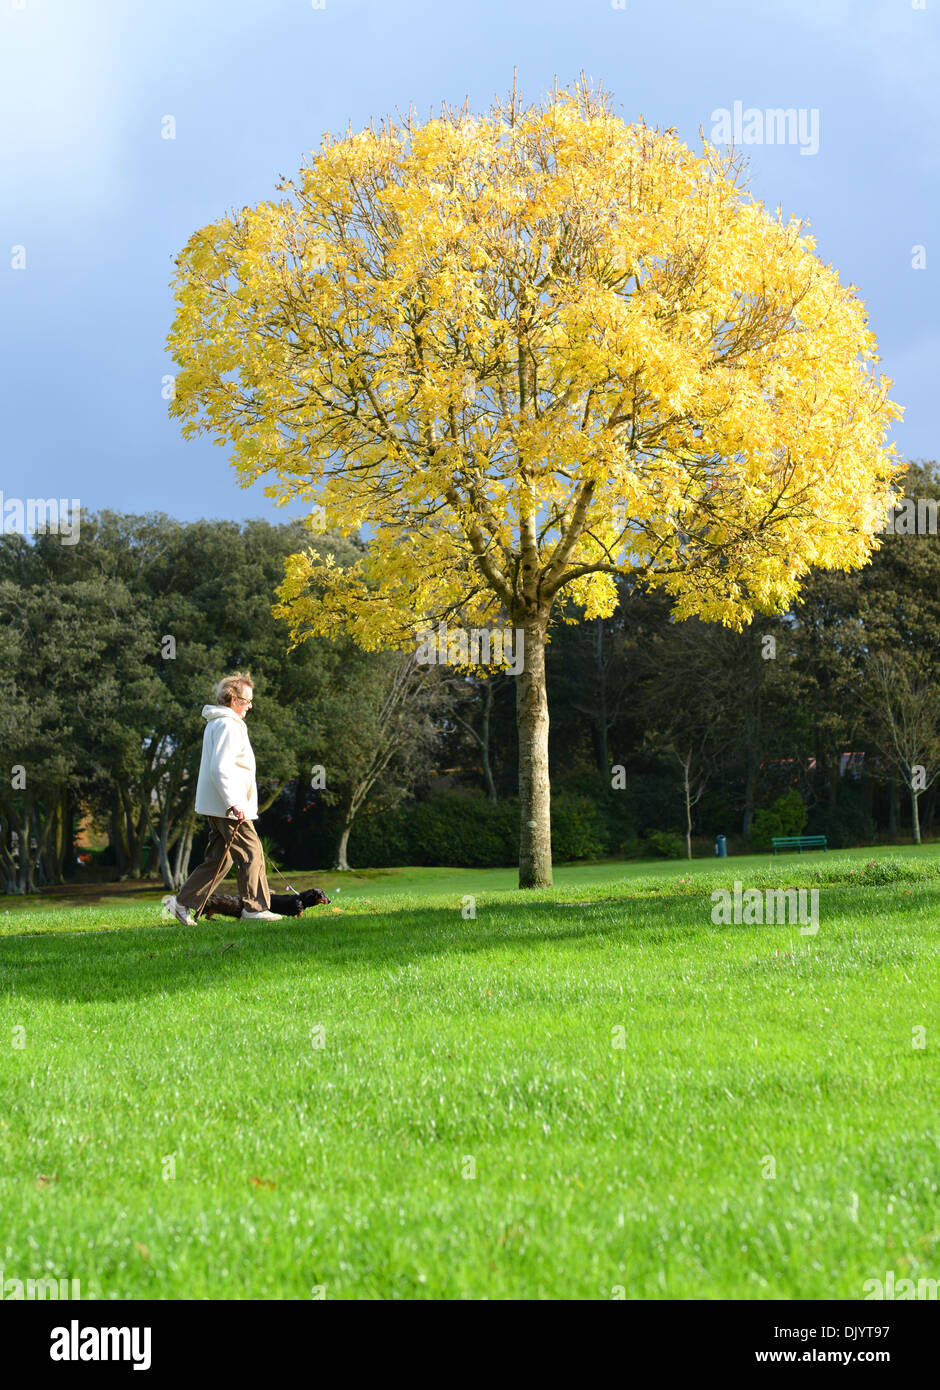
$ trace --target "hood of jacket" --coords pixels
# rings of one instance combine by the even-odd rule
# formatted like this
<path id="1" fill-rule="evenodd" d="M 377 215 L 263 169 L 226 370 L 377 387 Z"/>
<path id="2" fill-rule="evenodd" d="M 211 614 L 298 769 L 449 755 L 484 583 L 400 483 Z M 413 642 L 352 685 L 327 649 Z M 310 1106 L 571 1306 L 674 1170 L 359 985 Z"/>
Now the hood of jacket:
<path id="1" fill-rule="evenodd" d="M 202 716 L 207 722 L 224 717 L 232 718 L 240 723 L 244 722 L 238 714 L 229 706 L 215 705 L 206 704 L 202 710 Z"/>

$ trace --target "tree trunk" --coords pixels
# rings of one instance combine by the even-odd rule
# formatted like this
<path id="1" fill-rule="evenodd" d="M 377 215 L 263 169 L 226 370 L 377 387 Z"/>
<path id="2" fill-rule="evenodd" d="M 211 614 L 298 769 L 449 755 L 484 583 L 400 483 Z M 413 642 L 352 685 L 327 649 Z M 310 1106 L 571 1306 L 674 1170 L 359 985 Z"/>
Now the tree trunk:
<path id="1" fill-rule="evenodd" d="M 688 760 L 682 764 L 683 768 L 683 782 L 686 812 L 686 845 L 687 859 L 692 860 L 691 834 L 692 828 L 692 808 L 690 780 L 691 752 Z"/>
<path id="2" fill-rule="evenodd" d="M 352 820 L 348 819 L 344 824 L 337 849 L 336 857 L 336 861 L 333 867 L 339 871 L 351 871 L 348 859 L 348 841 L 352 826 Z"/>
<path id="3" fill-rule="evenodd" d="M 143 849 L 148 837 L 148 829 L 146 808 L 137 805 L 127 785 L 121 782 L 118 787 L 118 803 L 116 809 L 116 818 L 120 839 L 118 858 L 120 868 L 119 877 L 122 881 L 128 878 L 139 879 L 142 875 L 142 863 Z"/>
<path id="4" fill-rule="evenodd" d="M 18 867 L 16 892 L 21 895 L 33 892 L 35 888 L 34 877 L 33 853 L 31 843 L 32 805 L 28 795 L 18 834 Z"/>
<path id="5" fill-rule="evenodd" d="M 158 853 L 159 871 L 164 887 L 173 892 L 176 886 L 173 881 L 173 876 L 169 859 L 169 849 L 167 841 L 167 824 L 165 815 L 161 815 L 159 837 L 155 834 L 152 842 Z"/>
<path id="6" fill-rule="evenodd" d="M 144 875 L 144 856 L 145 848 L 148 842 L 149 820 L 147 809 L 142 806 L 137 817 L 135 833 L 135 859 L 130 876 L 135 879 L 141 879 Z"/>
<path id="7" fill-rule="evenodd" d="M 191 810 L 183 818 L 176 843 L 173 867 L 173 891 L 178 890 L 185 882 L 189 874 L 189 866 L 193 839 L 196 823 L 195 811 Z"/>
<path id="8" fill-rule="evenodd" d="M 43 837 L 39 810 L 34 804 L 29 825 L 29 839 L 31 871 L 32 875 L 28 892 L 36 892 L 46 885 L 47 881 L 42 856 L 42 847 Z"/>
<path id="9" fill-rule="evenodd" d="M 488 798 L 492 804 L 497 804 L 497 795 L 490 760 L 490 728 L 493 699 L 493 689 L 490 681 L 486 681 L 483 686 L 483 704 L 481 720 L 481 735 L 480 739 L 481 761 L 484 781 Z"/>
<path id="10" fill-rule="evenodd" d="M 522 670 L 516 677 L 517 717 L 519 748 L 520 846 L 519 888 L 552 886 L 552 874 L 548 745 L 549 721 L 546 686 L 544 641 L 547 621 L 543 618 L 527 619 L 522 628 L 524 646 Z"/>
<path id="11" fill-rule="evenodd" d="M 75 863 L 75 840 L 76 830 L 75 821 L 76 815 L 75 804 L 71 795 L 67 792 L 63 795 L 62 812 L 61 837 L 57 870 L 57 882 L 61 882 L 74 873 Z"/>
<path id="12" fill-rule="evenodd" d="M 121 875 L 122 879 L 139 877 L 139 848 L 135 841 L 134 830 L 134 813 L 136 809 L 126 788 L 122 785 L 120 790 L 126 829 L 127 855 L 127 863 Z"/>
<path id="13" fill-rule="evenodd" d="M 39 862 L 42 867 L 42 882 L 57 884 L 63 882 L 66 855 L 70 852 L 72 845 L 72 830 L 70 803 L 67 791 L 60 791 L 46 816 L 39 839 Z"/>
<path id="14" fill-rule="evenodd" d="M 126 833 L 126 822 L 118 793 L 114 790 L 112 797 L 109 831 L 109 843 L 114 853 L 118 877 L 122 878 L 125 874 L 129 859 L 129 854 Z"/>
<path id="15" fill-rule="evenodd" d="M 610 775 L 610 766 L 608 746 L 609 724 L 607 702 L 607 684 L 604 666 L 604 619 L 595 619 L 596 626 L 594 636 L 594 654 L 597 682 L 597 707 L 595 723 L 596 732 L 595 741 L 596 758 L 598 771 L 602 778 L 608 779 Z"/>
<path id="16" fill-rule="evenodd" d="M 3 875 L 3 891 L 9 894 L 16 893 L 16 859 L 12 852 L 12 843 L 10 839 L 10 827 L 4 819 L 0 824 L 0 871 Z"/>
<path id="17" fill-rule="evenodd" d="M 751 826 L 754 814 L 759 763 L 758 751 L 750 744 L 747 751 L 747 768 L 744 795 L 744 806 L 742 818 L 742 834 L 746 841 L 750 839 Z"/>
<path id="18" fill-rule="evenodd" d="M 911 793 L 912 815 L 912 826 L 914 843 L 919 845 L 921 842 L 921 835 L 919 819 L 919 794 L 912 786 Z"/>
<path id="19" fill-rule="evenodd" d="M 821 804 L 825 802 L 828 784 L 828 779 L 826 775 L 826 758 L 823 749 L 821 732 L 817 729 L 816 733 L 815 756 L 815 764 L 813 774 L 814 799 Z"/>

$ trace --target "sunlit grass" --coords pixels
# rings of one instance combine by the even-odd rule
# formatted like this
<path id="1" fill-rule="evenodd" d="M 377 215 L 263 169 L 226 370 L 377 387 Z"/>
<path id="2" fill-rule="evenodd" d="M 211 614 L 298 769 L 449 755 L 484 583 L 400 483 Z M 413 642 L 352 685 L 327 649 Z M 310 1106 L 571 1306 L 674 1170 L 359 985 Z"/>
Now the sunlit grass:
<path id="1" fill-rule="evenodd" d="M 937 1053 L 939 859 L 928 850 L 892 856 L 880 852 L 561 869 L 555 889 L 530 896 L 514 889 L 512 871 L 391 870 L 372 877 L 303 876 L 339 893 L 330 906 L 269 926 L 220 919 L 193 929 L 159 924 L 159 897 L 76 908 L 21 902 L 0 923 L 0 1206 L 0 1261 L 9 1277 L 77 1276 L 84 1297 L 307 1297 L 322 1286 L 327 1297 L 609 1297 L 622 1285 L 627 1297 L 861 1298 L 867 1277 L 939 1275 Z M 709 892 L 740 878 L 747 886 L 817 884 L 821 926 L 813 938 L 793 926 L 712 926 Z"/>

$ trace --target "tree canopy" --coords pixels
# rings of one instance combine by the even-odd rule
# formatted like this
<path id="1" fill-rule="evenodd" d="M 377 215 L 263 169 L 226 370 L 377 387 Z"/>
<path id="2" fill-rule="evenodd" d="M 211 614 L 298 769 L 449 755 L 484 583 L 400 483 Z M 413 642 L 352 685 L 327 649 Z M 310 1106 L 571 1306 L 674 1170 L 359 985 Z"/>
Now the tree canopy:
<path id="1" fill-rule="evenodd" d="M 513 96 L 483 116 L 443 108 L 440 117 L 324 137 L 319 153 L 277 188 L 285 197 L 243 208 L 194 233 L 176 261 L 176 314 L 168 342 L 179 368 L 171 410 L 187 435 L 205 430 L 227 445 L 244 481 L 269 478 L 271 495 L 320 505 L 327 525 L 346 535 L 366 525 L 372 542 L 358 564 L 342 570 L 312 550 L 290 558 L 280 596 L 295 639 L 345 629 L 365 648 L 406 644 L 427 622 L 454 614 L 473 624 L 507 618 L 525 632 L 526 665 L 519 677 L 522 883 L 551 881 L 543 643 L 555 600 L 595 618 L 613 613 L 622 576 L 664 589 L 678 618 L 694 616 L 735 626 L 792 603 L 809 568 L 857 569 L 876 548 L 872 514 L 884 508 L 899 469 L 886 434 L 896 417 L 860 296 L 815 255 L 815 244 L 800 222 L 770 212 L 748 192 L 739 160 L 707 143 L 695 154 L 671 131 L 624 123 L 584 81 L 524 111 Z"/>

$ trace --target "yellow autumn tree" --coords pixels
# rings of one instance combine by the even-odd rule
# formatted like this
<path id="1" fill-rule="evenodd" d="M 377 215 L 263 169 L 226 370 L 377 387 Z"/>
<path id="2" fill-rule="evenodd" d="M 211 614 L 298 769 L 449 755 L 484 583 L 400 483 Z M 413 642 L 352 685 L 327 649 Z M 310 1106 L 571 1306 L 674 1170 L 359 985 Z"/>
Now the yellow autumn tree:
<path id="1" fill-rule="evenodd" d="M 431 622 L 513 626 L 523 632 L 524 656 L 517 680 L 521 887 L 551 884 L 550 799 L 544 649 L 549 619 L 577 606 L 590 617 L 610 615 L 619 575 L 667 591 L 678 619 L 693 615 L 735 626 L 789 604 L 810 566 L 848 569 L 866 564 L 897 466 L 885 436 L 900 410 L 889 401 L 863 303 L 817 255 L 801 224 L 771 213 L 748 193 L 739 160 L 707 144 L 695 154 L 671 132 L 625 123 L 584 79 L 524 110 L 514 94 L 481 117 L 443 107 L 439 119 L 392 121 L 324 141 L 295 178 L 276 185 L 283 199 L 244 208 L 194 234 L 176 261 L 176 315 L 168 343 L 179 369 L 171 411 L 187 435 L 206 430 L 228 446 L 244 484 L 267 477 L 269 495 L 318 507 L 325 525 L 348 535 L 363 527 L 370 543 L 360 563 L 343 570 L 312 552 L 291 557 L 279 596 L 295 640 L 344 629 L 366 648 L 411 645 Z"/>

